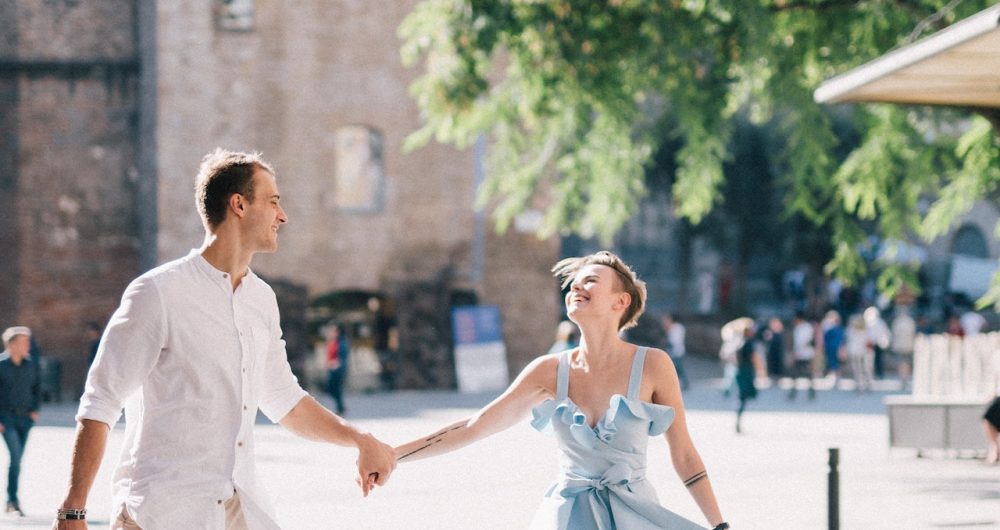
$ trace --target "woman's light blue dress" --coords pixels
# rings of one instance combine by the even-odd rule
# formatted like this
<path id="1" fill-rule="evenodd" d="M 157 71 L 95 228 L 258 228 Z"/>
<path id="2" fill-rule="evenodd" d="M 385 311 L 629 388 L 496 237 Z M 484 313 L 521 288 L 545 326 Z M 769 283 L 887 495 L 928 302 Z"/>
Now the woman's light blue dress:
<path id="1" fill-rule="evenodd" d="M 534 407 L 532 426 L 541 431 L 554 430 L 558 440 L 560 473 L 557 481 L 548 491 L 531 525 L 531 530 L 587 530 L 704 529 L 698 525 L 660 506 L 654 487 L 646 479 L 646 450 L 649 437 L 663 434 L 674 420 L 674 408 L 640 401 L 638 397 L 647 347 L 640 347 L 635 354 L 626 397 L 616 393 L 611 399 L 609 409 L 593 428 L 588 425 L 585 415 L 568 396 L 569 368 L 569 351 L 561 353 L 559 362 L 556 398 Z"/>

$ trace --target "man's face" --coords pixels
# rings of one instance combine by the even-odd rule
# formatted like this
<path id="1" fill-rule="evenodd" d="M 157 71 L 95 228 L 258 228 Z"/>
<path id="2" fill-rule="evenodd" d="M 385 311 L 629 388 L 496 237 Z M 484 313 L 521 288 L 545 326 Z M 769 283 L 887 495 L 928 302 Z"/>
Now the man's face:
<path id="1" fill-rule="evenodd" d="M 280 198 L 274 176 L 264 169 L 257 169 L 253 175 L 254 191 L 254 201 L 247 204 L 244 222 L 248 236 L 247 240 L 253 247 L 253 252 L 273 252 L 277 250 L 277 234 L 279 226 L 287 221 L 287 217 L 279 202 Z"/>
<path id="2" fill-rule="evenodd" d="M 11 356 L 19 360 L 24 358 L 28 355 L 30 348 L 30 338 L 26 335 L 16 335 L 8 342 L 7 349 Z"/>

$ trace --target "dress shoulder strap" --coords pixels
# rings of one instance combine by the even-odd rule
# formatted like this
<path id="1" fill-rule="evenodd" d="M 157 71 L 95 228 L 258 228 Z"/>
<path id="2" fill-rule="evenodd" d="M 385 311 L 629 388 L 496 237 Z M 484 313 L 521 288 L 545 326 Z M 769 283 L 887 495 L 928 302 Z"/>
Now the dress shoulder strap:
<path id="1" fill-rule="evenodd" d="M 634 356 L 630 377 L 627 398 L 631 400 L 637 399 L 640 391 L 645 357 L 648 348 L 644 346 L 638 348 Z"/>
<path id="2" fill-rule="evenodd" d="M 569 369 L 569 356 L 573 350 L 566 350 L 560 354 L 557 379 L 557 392 L 556 399 L 559 400 L 565 399 L 568 395 Z"/>

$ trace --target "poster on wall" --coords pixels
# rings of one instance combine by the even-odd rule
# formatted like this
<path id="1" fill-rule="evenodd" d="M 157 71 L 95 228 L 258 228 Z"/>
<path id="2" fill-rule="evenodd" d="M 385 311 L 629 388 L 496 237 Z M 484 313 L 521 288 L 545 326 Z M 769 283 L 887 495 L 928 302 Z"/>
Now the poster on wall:
<path id="1" fill-rule="evenodd" d="M 460 306 L 452 309 L 452 320 L 455 348 L 455 365 L 457 382 L 459 391 L 467 393 L 504 390 L 509 383 L 505 346 L 503 342 L 499 307 L 490 305 Z"/>

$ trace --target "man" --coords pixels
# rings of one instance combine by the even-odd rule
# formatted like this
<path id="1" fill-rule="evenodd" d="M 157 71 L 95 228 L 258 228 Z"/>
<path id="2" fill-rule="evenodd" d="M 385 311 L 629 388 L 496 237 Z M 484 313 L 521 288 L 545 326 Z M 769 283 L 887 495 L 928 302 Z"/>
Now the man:
<path id="1" fill-rule="evenodd" d="M 10 460 L 7 483 L 7 497 L 6 512 L 24 517 L 24 513 L 21 509 L 18 497 L 18 486 L 20 471 L 20 465 L 29 431 L 37 420 L 41 399 L 41 379 L 38 364 L 29 357 L 31 331 L 28 327 L 16 326 L 7 329 L 1 334 L 5 349 L 0 356 L 0 431 L 9 450 Z"/>
<path id="2" fill-rule="evenodd" d="M 142 275 L 127 287 L 121 304 L 107 325 L 76 416 L 79 423 L 68 492 L 52 528 L 67 530 L 86 528 L 84 507 L 105 448 L 108 432 L 126 405 L 126 433 L 121 459 L 115 472 L 112 529 L 206 529 L 277 529 L 271 509 L 255 483 L 253 425 L 259 407 L 268 417 L 301 437 L 358 448 L 358 481 L 364 494 L 384 483 L 396 465 L 390 448 L 322 407 L 300 387 L 287 362 L 275 296 L 271 288 L 248 268 L 254 253 L 276 251 L 278 228 L 288 220 L 279 202 L 274 170 L 257 155 L 217 150 L 204 158 L 196 182 L 196 203 L 207 233 L 202 248 Z"/>
<path id="3" fill-rule="evenodd" d="M 807 320 L 804 313 L 800 311 L 795 314 L 792 334 L 794 363 L 793 362 L 792 384 L 788 396 L 788 400 L 794 400 L 797 392 L 797 383 L 799 378 L 806 378 L 808 382 L 808 397 L 811 401 L 816 396 L 813 379 L 813 364 L 815 357 L 815 329 L 812 323 Z"/>
<path id="4" fill-rule="evenodd" d="M 87 322 L 85 329 L 84 337 L 87 345 L 86 350 L 88 357 L 88 366 L 92 364 L 96 357 L 100 341 L 101 333 L 101 326 L 96 322 Z"/>

